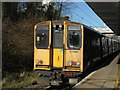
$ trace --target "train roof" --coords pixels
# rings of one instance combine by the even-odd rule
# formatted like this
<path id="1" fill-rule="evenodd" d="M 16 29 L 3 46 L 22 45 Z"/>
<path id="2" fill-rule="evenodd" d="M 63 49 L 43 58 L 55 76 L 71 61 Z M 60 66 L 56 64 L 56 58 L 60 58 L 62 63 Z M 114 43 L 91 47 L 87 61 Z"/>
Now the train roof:
<path id="1" fill-rule="evenodd" d="M 115 41 L 119 41 L 118 40 L 108 37 L 101 33 L 92 28 L 91 27 L 84 24 L 83 24 L 76 22 L 72 22 L 75 23 L 79 24 L 84 25 L 82 26 L 94 32 L 99 34 L 100 35 L 109 39 L 111 39 Z M 68 21 L 71 22 L 73 21 Z"/>
<path id="2" fill-rule="evenodd" d="M 106 37 L 106 36 L 92 28 L 86 25 L 82 24 L 84 27 L 97 33 L 105 37 Z"/>
<path id="3" fill-rule="evenodd" d="M 85 28 L 89 28 L 88 29 L 93 31 L 109 39 L 113 39 L 112 40 L 117 42 L 118 40 L 108 37 L 97 31 L 90 27 L 86 25 L 82 24 Z"/>
<path id="4" fill-rule="evenodd" d="M 106 36 L 92 28 L 84 24 L 82 24 L 80 23 L 67 20 L 55 20 L 51 22 L 55 23 L 59 23 L 64 24 L 64 21 L 70 22 L 83 25 L 83 27 L 84 27 L 94 32 L 99 34 L 100 35 L 109 39 L 112 39 L 112 38 Z M 43 21 L 45 22 L 41 22 L 37 24 L 36 25 L 47 22 L 50 22 L 48 21 Z M 117 41 L 119 41 L 114 39 L 112 40 Z"/>
<path id="5" fill-rule="evenodd" d="M 76 22 L 71 21 L 67 20 L 55 20 L 51 22 L 55 23 L 59 23 L 64 24 L 64 21 L 70 22 L 83 25 L 84 27 L 97 33 L 105 37 L 108 37 L 99 32 L 88 26 L 87 25 Z M 36 25 L 43 23 L 48 22 L 50 21 L 43 21 L 45 22 L 41 22 Z"/>

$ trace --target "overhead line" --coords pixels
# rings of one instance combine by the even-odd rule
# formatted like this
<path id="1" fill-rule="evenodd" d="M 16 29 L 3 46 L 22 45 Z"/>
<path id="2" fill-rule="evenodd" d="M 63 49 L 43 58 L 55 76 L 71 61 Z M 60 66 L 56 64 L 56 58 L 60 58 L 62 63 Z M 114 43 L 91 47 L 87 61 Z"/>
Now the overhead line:
<path id="1" fill-rule="evenodd" d="M 88 21 L 82 17 L 71 10 L 70 11 L 74 13 L 72 14 L 74 14 L 82 19 L 83 19 L 94 26 L 95 26 L 93 23 Z"/>
<path id="2" fill-rule="evenodd" d="M 86 12 L 82 10 L 79 6 L 75 5 L 76 4 L 72 2 L 70 2 L 74 4 L 74 6 L 78 7 L 86 16 L 91 19 L 95 22 L 99 24 L 100 24 L 102 23 L 100 23 L 93 18 L 89 16 Z M 72 0 L 67 0 L 67 2 L 70 1 Z M 86 14 L 87 14 L 88 15 L 86 15 Z M 102 25 L 102 26 L 103 26 L 104 25 Z"/>
<path id="3" fill-rule="evenodd" d="M 87 16 L 91 19 L 92 18 L 92 21 L 94 19 L 95 22 L 99 24 L 102 24 L 100 23 L 93 18 L 91 17 L 84 11 L 78 6 L 74 4 L 76 3 L 70 2 L 72 3 L 77 7 Z"/>

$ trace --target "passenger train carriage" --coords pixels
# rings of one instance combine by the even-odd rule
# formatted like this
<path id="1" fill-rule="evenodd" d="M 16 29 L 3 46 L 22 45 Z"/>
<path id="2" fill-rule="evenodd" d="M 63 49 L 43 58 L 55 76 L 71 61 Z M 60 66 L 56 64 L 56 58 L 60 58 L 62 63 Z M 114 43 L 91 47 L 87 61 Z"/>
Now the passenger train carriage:
<path id="1" fill-rule="evenodd" d="M 63 79 L 69 79 L 69 83 L 73 77 L 75 78 L 81 74 L 83 72 L 87 70 L 90 66 L 99 61 L 106 56 L 108 56 L 108 55 L 118 51 L 120 48 L 119 49 L 120 43 L 116 40 L 114 40 L 105 36 L 89 27 L 81 24 L 79 23 L 68 21 L 64 21 L 58 20 L 60 21 L 49 21 L 38 23 L 34 28 L 34 70 L 42 71 L 40 72 L 42 73 L 46 72 L 46 74 L 50 76 L 51 84 L 58 84 L 61 82 L 63 82 Z M 56 80 L 59 82 L 55 83 L 51 82 L 54 80 L 55 81 Z"/>

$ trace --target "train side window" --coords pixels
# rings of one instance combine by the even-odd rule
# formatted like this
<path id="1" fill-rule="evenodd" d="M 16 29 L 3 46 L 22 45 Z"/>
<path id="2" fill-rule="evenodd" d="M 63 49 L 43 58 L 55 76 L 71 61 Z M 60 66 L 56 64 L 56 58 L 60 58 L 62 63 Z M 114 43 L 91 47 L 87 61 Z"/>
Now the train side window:
<path id="1" fill-rule="evenodd" d="M 49 26 L 47 25 L 39 25 L 41 26 L 37 26 L 36 33 L 36 46 L 38 49 L 47 48 L 48 48 L 48 30 Z"/>
<path id="2" fill-rule="evenodd" d="M 67 35 L 68 33 L 67 38 L 68 38 L 67 41 L 68 44 L 67 45 L 69 49 L 80 49 L 81 45 L 81 29 L 79 25 L 68 25 L 68 31 Z"/>

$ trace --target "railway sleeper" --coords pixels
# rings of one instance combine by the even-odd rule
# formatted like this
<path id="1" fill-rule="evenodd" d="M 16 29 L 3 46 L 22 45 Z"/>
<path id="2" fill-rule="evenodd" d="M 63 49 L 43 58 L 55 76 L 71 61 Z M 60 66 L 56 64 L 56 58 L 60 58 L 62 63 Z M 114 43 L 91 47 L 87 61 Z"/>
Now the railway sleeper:
<path id="1" fill-rule="evenodd" d="M 62 72 L 56 72 L 58 71 L 51 73 L 50 78 L 50 85 L 53 86 L 57 86 L 63 83 L 64 81 L 63 82 L 64 78 L 63 74 L 60 73 Z"/>
<path id="2" fill-rule="evenodd" d="M 81 75 L 80 77 L 81 73 L 73 72 L 75 73 L 71 72 L 53 72 L 52 74 L 51 72 L 50 81 L 50 85 L 57 86 L 58 85 L 67 83 L 72 85 L 78 83 L 78 81 L 82 80 L 81 79 Z"/>
<path id="3" fill-rule="evenodd" d="M 61 80 L 51 80 L 50 83 L 51 86 L 58 86 L 63 83 L 62 82 Z"/>
<path id="4" fill-rule="evenodd" d="M 79 80 L 79 78 L 69 78 L 69 84 L 74 85 L 72 84 L 77 84 Z"/>

